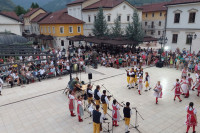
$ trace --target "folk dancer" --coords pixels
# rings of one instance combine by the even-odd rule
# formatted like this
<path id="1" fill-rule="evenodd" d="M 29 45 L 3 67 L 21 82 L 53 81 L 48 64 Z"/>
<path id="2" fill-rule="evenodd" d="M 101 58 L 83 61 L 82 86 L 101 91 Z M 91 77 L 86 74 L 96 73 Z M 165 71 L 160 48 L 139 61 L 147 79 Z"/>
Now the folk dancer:
<path id="1" fill-rule="evenodd" d="M 69 93 L 68 97 L 69 99 L 69 109 L 72 117 L 77 116 L 74 114 L 75 106 L 75 99 L 74 94 L 72 90 L 70 90 Z"/>
<path id="2" fill-rule="evenodd" d="M 82 118 L 84 114 L 82 103 L 82 97 L 80 96 L 78 96 L 77 106 L 77 110 L 78 118 L 79 122 L 83 122 L 83 119 Z"/>
<path id="3" fill-rule="evenodd" d="M 99 132 L 103 129 L 101 129 L 101 124 L 103 120 L 102 119 L 102 113 L 100 112 L 99 111 L 100 106 L 98 105 L 96 105 L 96 110 L 93 110 L 92 108 L 93 120 L 93 133 L 101 133 Z"/>
<path id="4" fill-rule="evenodd" d="M 138 73 L 139 71 L 137 67 L 136 67 L 134 71 L 135 75 L 134 82 L 136 87 L 138 84 L 137 83 L 138 77 Z"/>
<path id="5" fill-rule="evenodd" d="M 172 88 L 171 92 L 174 88 L 175 90 L 174 102 L 175 101 L 177 96 L 179 100 L 180 103 L 182 101 L 180 97 L 181 93 L 181 89 L 183 91 L 181 87 L 181 85 L 178 78 L 177 80 L 176 78 L 176 82 L 173 89 Z"/>
<path id="6" fill-rule="evenodd" d="M 129 133 L 130 131 L 128 129 L 130 124 L 130 120 L 132 113 L 132 112 L 129 106 L 130 106 L 130 103 L 128 102 L 126 102 L 126 107 L 124 107 L 123 111 L 125 122 L 125 133 Z"/>
<path id="7" fill-rule="evenodd" d="M 187 77 L 188 82 L 188 86 L 189 90 L 190 90 L 193 83 L 193 79 L 190 75 L 189 73 Z M 194 90 L 193 89 L 193 91 L 194 91 Z"/>
<path id="8" fill-rule="evenodd" d="M 88 102 L 88 106 L 90 106 L 91 102 L 93 99 L 93 94 L 94 94 L 92 90 L 93 85 L 92 87 L 89 83 L 87 86 L 87 90 Z"/>
<path id="9" fill-rule="evenodd" d="M 2 79 L 0 77 L 0 96 L 2 96 L 1 92 L 3 87 L 3 83 L 4 83 Z"/>
<path id="10" fill-rule="evenodd" d="M 103 120 L 108 120 L 106 117 L 108 107 L 109 101 L 107 96 L 106 95 L 106 90 L 103 90 L 103 95 L 101 97 L 102 106 L 104 115 L 103 116 Z"/>
<path id="11" fill-rule="evenodd" d="M 181 81 L 181 87 L 183 91 L 183 95 L 185 95 L 185 98 L 188 98 L 189 96 L 188 81 L 187 79 L 186 81 L 186 76 L 183 76 L 182 80 Z"/>
<path id="12" fill-rule="evenodd" d="M 161 86 L 160 81 L 158 81 L 155 88 L 154 89 L 155 93 L 154 91 L 154 95 L 156 98 L 156 104 L 158 104 L 158 98 L 162 98 L 162 94 L 163 96 L 162 91 L 162 84 Z"/>
<path id="13" fill-rule="evenodd" d="M 128 83 L 127 87 L 130 87 L 130 75 L 129 74 L 130 70 L 128 70 L 130 69 L 126 70 L 127 76 L 127 83 Z"/>
<path id="14" fill-rule="evenodd" d="M 194 88 L 197 88 L 198 93 L 197 96 L 199 96 L 200 92 L 200 75 L 198 79 L 197 78 L 193 86 L 192 90 L 194 90 Z"/>
<path id="15" fill-rule="evenodd" d="M 97 85 L 95 90 L 94 91 L 94 97 L 96 104 L 96 105 L 100 105 L 100 101 L 101 95 L 99 91 L 100 91 L 100 87 L 101 86 Z"/>
<path id="16" fill-rule="evenodd" d="M 144 91 L 148 91 L 148 88 L 150 90 L 152 88 L 149 87 L 150 83 L 150 77 L 148 73 L 148 72 L 145 73 L 146 77 L 145 75 L 145 82 L 144 80 L 146 90 Z"/>
<path id="17" fill-rule="evenodd" d="M 185 66 L 183 70 L 182 68 L 182 73 L 181 77 L 186 76 L 187 76 L 188 71 Z"/>
<path id="18" fill-rule="evenodd" d="M 130 84 L 129 89 L 134 88 L 134 83 L 135 77 L 134 68 L 132 68 L 129 73 L 130 77 Z"/>
<path id="19" fill-rule="evenodd" d="M 120 110 L 119 105 L 119 103 L 118 105 L 116 99 L 114 99 L 113 102 L 112 106 L 113 108 L 112 114 L 113 120 L 113 126 L 118 127 L 116 126 L 120 126 L 116 123 L 120 120 L 119 108 Z"/>
<path id="20" fill-rule="evenodd" d="M 140 96 L 141 94 L 141 92 L 143 88 L 143 79 L 142 74 L 139 78 L 138 83 L 138 92 Z"/>
<path id="21" fill-rule="evenodd" d="M 196 125 L 197 127 L 197 118 L 196 114 L 197 112 L 195 108 L 192 106 L 194 105 L 193 102 L 190 102 L 188 107 L 186 107 L 187 114 L 187 118 L 186 122 L 187 128 L 186 133 L 188 133 L 189 130 L 192 125 L 193 129 L 193 133 L 196 133 L 195 128 Z"/>

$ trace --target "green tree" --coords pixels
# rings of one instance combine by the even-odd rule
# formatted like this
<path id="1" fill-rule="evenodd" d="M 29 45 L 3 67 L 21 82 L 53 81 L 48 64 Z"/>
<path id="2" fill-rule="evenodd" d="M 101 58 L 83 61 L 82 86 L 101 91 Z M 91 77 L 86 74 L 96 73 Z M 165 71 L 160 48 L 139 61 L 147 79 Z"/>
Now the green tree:
<path id="1" fill-rule="evenodd" d="M 32 1 L 31 8 L 35 8 L 35 3 L 33 2 Z"/>
<path id="2" fill-rule="evenodd" d="M 31 5 L 31 8 L 35 9 L 33 8 L 39 8 L 39 5 L 38 4 L 33 2 Z"/>
<path id="3" fill-rule="evenodd" d="M 103 14 L 103 9 L 101 8 L 99 8 L 98 15 L 97 13 L 96 20 L 94 22 L 93 26 L 94 25 L 93 31 L 92 29 L 94 35 L 96 36 L 103 37 L 101 36 L 106 36 L 108 33 L 107 23 L 105 19 L 104 12 Z"/>
<path id="4" fill-rule="evenodd" d="M 144 37 L 144 33 L 143 31 L 141 22 L 140 22 L 137 10 L 135 10 L 133 14 L 132 20 L 134 21 L 130 23 L 129 24 L 126 28 L 126 34 L 129 39 L 134 41 L 137 42 L 137 46 L 140 42 L 142 42 Z"/>
<path id="5" fill-rule="evenodd" d="M 114 26 L 110 29 L 112 29 L 111 33 L 112 31 L 111 36 L 115 37 L 119 37 L 122 36 L 123 32 L 121 26 L 121 22 L 118 17 L 117 15 L 117 17 L 114 21 Z"/>
<path id="6" fill-rule="evenodd" d="M 26 10 L 22 7 L 18 5 L 19 6 L 16 6 L 14 10 L 15 12 L 18 16 L 22 14 L 25 14 L 26 12 Z"/>

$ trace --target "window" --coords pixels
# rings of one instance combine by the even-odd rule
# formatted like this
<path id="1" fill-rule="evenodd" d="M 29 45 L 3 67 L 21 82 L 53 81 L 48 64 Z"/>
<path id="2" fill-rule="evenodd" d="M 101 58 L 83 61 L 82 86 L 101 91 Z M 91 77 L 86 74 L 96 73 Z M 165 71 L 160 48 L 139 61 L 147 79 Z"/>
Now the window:
<path id="1" fill-rule="evenodd" d="M 91 18 L 92 17 L 88 16 L 88 22 L 91 22 Z"/>
<path id="2" fill-rule="evenodd" d="M 161 26 L 161 21 L 159 21 L 159 26 Z"/>
<path id="3" fill-rule="evenodd" d="M 61 46 L 64 46 L 64 40 L 61 40 Z"/>
<path id="4" fill-rule="evenodd" d="M 147 26 L 147 22 L 145 22 L 145 26 Z"/>
<path id="5" fill-rule="evenodd" d="M 154 35 L 154 33 L 155 32 L 151 31 L 151 35 Z"/>
<path id="6" fill-rule="evenodd" d="M 43 27 L 41 25 L 41 33 L 43 33 Z"/>
<path id="7" fill-rule="evenodd" d="M 180 13 L 175 13 L 174 19 L 174 23 L 179 23 L 180 21 Z"/>
<path id="8" fill-rule="evenodd" d="M 192 12 L 190 13 L 189 14 L 189 23 L 195 23 L 196 12 Z"/>
<path id="9" fill-rule="evenodd" d="M 81 27 L 79 25 L 77 28 L 77 32 L 80 33 L 81 31 Z"/>
<path id="10" fill-rule="evenodd" d="M 145 35 L 147 33 L 146 29 L 145 31 Z"/>
<path id="11" fill-rule="evenodd" d="M 51 33 L 51 30 L 49 26 L 48 27 L 48 32 Z"/>
<path id="12" fill-rule="evenodd" d="M 154 22 L 152 20 L 151 27 L 152 28 L 154 28 Z"/>
<path id="13" fill-rule="evenodd" d="M 177 43 L 178 38 L 178 34 L 173 34 L 172 37 L 172 43 Z"/>
<path id="14" fill-rule="evenodd" d="M 118 19 L 120 22 L 121 20 L 121 16 L 119 14 Z"/>
<path id="15" fill-rule="evenodd" d="M 160 31 L 158 31 L 158 35 L 160 35 Z"/>
<path id="16" fill-rule="evenodd" d="M 128 14 L 127 18 L 127 22 L 131 21 L 130 20 L 130 16 Z"/>
<path id="17" fill-rule="evenodd" d="M 162 12 L 160 12 L 160 16 L 162 16 Z"/>
<path id="18" fill-rule="evenodd" d="M 123 7 L 123 10 L 127 9 L 126 8 L 125 4 Z"/>
<path id="19" fill-rule="evenodd" d="M 94 16 L 94 20 L 96 20 L 96 16 Z"/>
<path id="20" fill-rule="evenodd" d="M 154 13 L 152 13 L 152 17 L 154 17 Z"/>
<path id="21" fill-rule="evenodd" d="M 60 33 L 63 34 L 64 34 L 64 27 L 60 27 Z"/>
<path id="22" fill-rule="evenodd" d="M 55 27 L 52 27 L 52 31 L 54 35 L 55 33 Z"/>
<path id="23" fill-rule="evenodd" d="M 191 36 L 190 38 L 188 34 L 186 37 L 186 44 L 191 44 L 192 43 L 192 39 Z"/>
<path id="24" fill-rule="evenodd" d="M 69 33 L 73 33 L 73 27 L 69 27 Z"/>
<path id="25" fill-rule="evenodd" d="M 45 26 L 44 29 L 44 33 L 47 33 L 46 28 Z"/>
<path id="26" fill-rule="evenodd" d="M 111 16 L 109 14 L 107 17 L 107 21 L 110 22 L 111 18 Z"/>
<path id="27" fill-rule="evenodd" d="M 147 19 L 148 15 L 146 12 L 146 17 Z"/>

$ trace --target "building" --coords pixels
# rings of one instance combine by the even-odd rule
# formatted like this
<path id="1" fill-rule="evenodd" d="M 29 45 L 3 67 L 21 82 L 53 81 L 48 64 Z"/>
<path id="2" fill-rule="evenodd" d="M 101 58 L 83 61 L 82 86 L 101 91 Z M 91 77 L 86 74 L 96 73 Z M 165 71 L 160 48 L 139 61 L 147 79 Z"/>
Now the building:
<path id="1" fill-rule="evenodd" d="M 170 50 L 175 51 L 177 47 L 178 48 L 182 51 L 184 49 L 189 50 L 190 48 L 191 41 L 192 43 L 191 49 L 192 53 L 193 51 L 198 52 L 200 49 L 200 43 L 199 45 L 200 39 L 200 0 L 174 0 L 169 3 L 165 6 L 168 8 L 167 13 L 167 14 L 166 35 L 168 39 L 168 41 L 166 45 Z M 195 38 L 194 40 L 189 38 L 188 34 L 196 34 L 197 36 L 196 40 Z"/>
<path id="2" fill-rule="evenodd" d="M 66 39 L 68 38 L 79 35 L 83 35 L 83 26 L 84 22 L 67 14 L 67 11 L 63 10 L 62 11 L 58 11 L 53 13 L 51 13 L 46 17 L 39 22 L 40 29 L 40 33 L 44 35 L 49 35 L 53 36 L 54 40 L 53 41 L 53 47 L 62 49 L 63 48 L 67 48 L 69 44 L 69 40 Z"/>
<path id="3" fill-rule="evenodd" d="M 26 13 L 23 17 L 24 17 L 24 29 L 25 33 L 30 33 L 31 35 L 33 28 L 32 30 L 31 23 L 32 19 L 33 19 L 37 16 L 42 13 L 46 13 L 46 11 L 44 9 L 40 8 L 36 8 L 34 9 L 30 9 L 30 11 Z"/>
<path id="4" fill-rule="evenodd" d="M 31 29 L 31 34 L 34 34 L 39 35 L 40 33 L 40 28 L 38 23 L 43 19 L 49 15 L 51 13 L 42 13 L 40 14 L 31 20 L 31 27 L 32 31 Z"/>
<path id="5" fill-rule="evenodd" d="M 92 34 L 93 24 L 95 20 L 96 16 L 98 12 L 99 7 L 102 7 L 104 12 L 104 14 L 108 24 L 109 29 L 110 28 L 113 26 L 114 22 L 114 20 L 118 18 L 121 22 L 122 29 L 126 30 L 125 29 L 125 28 L 132 20 L 132 16 L 136 8 L 137 9 L 138 9 L 138 12 L 140 20 L 142 20 L 142 13 L 141 8 L 138 8 L 135 7 L 125 0 L 77 0 L 73 2 L 68 4 L 67 6 L 68 12 L 68 14 L 77 18 L 85 22 L 84 27 L 84 35 L 87 35 Z"/>
<path id="6" fill-rule="evenodd" d="M 9 32 L 13 33 L 17 35 L 22 35 L 22 23 L 19 18 L 16 14 L 15 12 L 0 12 L 0 32 Z"/>
<path id="7" fill-rule="evenodd" d="M 166 14 L 167 8 L 163 6 L 167 3 L 165 2 L 161 2 L 163 3 L 159 3 L 144 5 L 140 7 L 144 10 L 142 10 L 142 26 L 146 35 L 149 36 L 155 37 L 156 38 L 160 38 L 165 30 L 165 26 Z"/>

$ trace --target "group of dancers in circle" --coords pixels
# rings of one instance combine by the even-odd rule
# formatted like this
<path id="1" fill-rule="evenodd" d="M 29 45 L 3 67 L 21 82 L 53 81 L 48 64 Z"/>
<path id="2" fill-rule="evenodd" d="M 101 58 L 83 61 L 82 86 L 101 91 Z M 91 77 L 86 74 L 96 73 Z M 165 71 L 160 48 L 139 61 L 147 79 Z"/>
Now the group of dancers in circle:
<path id="1" fill-rule="evenodd" d="M 101 123 L 102 123 L 106 120 L 108 120 L 106 117 L 110 100 L 111 96 L 107 96 L 107 91 L 105 90 L 102 91 L 103 93 L 100 92 L 101 88 L 98 84 L 93 92 L 93 89 L 92 91 L 93 86 L 89 83 L 87 86 L 87 92 L 86 90 L 88 105 L 88 109 L 91 113 L 93 118 L 93 133 L 98 133 L 102 130 Z M 183 101 L 182 100 L 179 95 L 184 95 L 185 99 L 189 97 L 189 90 L 191 90 L 195 91 L 195 87 L 198 91 L 197 96 L 199 96 L 200 92 L 200 78 L 199 74 L 195 74 L 196 78 L 195 82 L 189 73 L 185 67 L 182 71 L 181 80 L 177 79 L 171 91 L 175 90 L 174 102 L 178 96 L 179 102 Z M 126 70 L 127 74 L 127 78 L 128 86 L 126 86 L 130 89 L 136 87 L 137 87 L 138 91 L 138 94 L 141 95 L 141 92 L 143 88 L 143 83 L 145 83 L 145 91 L 147 91 L 151 89 L 150 84 L 150 77 L 148 73 L 149 72 L 145 72 L 144 82 L 143 79 L 143 70 L 140 66 L 139 68 L 135 67 L 128 70 Z M 121 117 L 119 111 L 121 106 L 123 107 L 123 111 L 125 124 L 125 133 L 129 133 L 130 131 L 128 129 L 130 124 L 130 120 L 132 112 L 130 106 L 130 102 L 125 102 L 127 103 L 123 105 L 119 104 L 115 98 L 112 103 L 112 122 L 114 127 L 120 126 L 117 124 Z M 84 112 L 83 105 L 83 97 L 79 95 L 76 99 L 75 94 L 76 93 L 72 90 L 70 90 L 68 96 L 69 100 L 69 108 L 72 117 L 73 117 L 77 116 L 74 114 L 75 108 L 75 100 L 77 100 L 77 107 L 78 121 L 81 122 L 83 121 Z M 196 109 L 192 106 L 194 106 L 193 102 L 190 102 L 188 107 L 186 108 L 187 114 L 187 122 L 186 120 L 187 129 L 186 133 L 188 133 L 189 130 L 192 125 L 193 128 L 193 133 L 197 133 L 195 131 L 195 127 L 197 124 Z M 154 95 L 156 98 L 156 104 L 158 104 L 158 98 L 162 98 L 163 93 L 162 92 L 163 88 L 160 82 L 161 81 L 158 81 L 154 89 Z M 100 108 L 102 108 L 103 112 L 103 113 L 100 112 Z"/>

